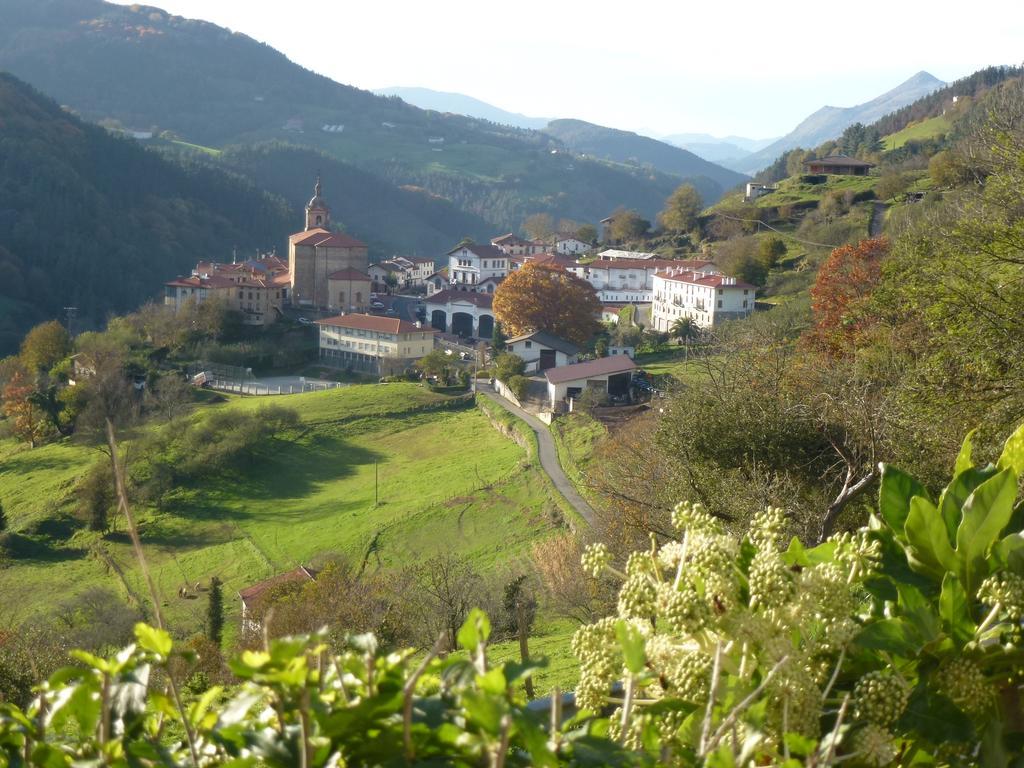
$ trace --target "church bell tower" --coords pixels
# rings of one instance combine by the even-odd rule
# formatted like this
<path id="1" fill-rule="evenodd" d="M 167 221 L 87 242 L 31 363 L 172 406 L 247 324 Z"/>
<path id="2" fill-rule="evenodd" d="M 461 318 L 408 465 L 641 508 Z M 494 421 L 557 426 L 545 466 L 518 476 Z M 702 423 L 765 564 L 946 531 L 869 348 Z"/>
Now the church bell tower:
<path id="1" fill-rule="evenodd" d="M 321 181 L 318 174 L 315 185 L 314 194 L 306 206 L 306 221 L 305 230 L 307 231 L 318 228 L 330 230 L 330 215 L 329 210 L 321 194 Z"/>

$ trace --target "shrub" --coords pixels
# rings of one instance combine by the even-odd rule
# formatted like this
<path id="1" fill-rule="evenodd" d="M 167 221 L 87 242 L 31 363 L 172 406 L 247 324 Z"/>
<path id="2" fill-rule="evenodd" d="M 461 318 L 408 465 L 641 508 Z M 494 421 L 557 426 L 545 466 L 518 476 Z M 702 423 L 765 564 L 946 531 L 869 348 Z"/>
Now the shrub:
<path id="1" fill-rule="evenodd" d="M 529 384 L 529 379 L 521 375 L 515 375 L 504 381 L 505 383 L 518 400 L 522 401 L 526 396 Z"/>
<path id="2" fill-rule="evenodd" d="M 514 376 L 521 375 L 525 372 L 525 361 L 517 355 L 510 353 L 502 353 L 495 358 L 495 363 L 496 378 L 506 383 Z"/>

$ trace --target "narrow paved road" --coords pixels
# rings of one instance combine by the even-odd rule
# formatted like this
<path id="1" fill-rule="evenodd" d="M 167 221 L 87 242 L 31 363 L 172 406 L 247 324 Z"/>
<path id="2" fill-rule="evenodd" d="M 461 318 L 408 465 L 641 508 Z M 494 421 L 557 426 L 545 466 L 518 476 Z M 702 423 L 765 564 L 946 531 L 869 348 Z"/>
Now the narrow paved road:
<path id="1" fill-rule="evenodd" d="M 565 474 L 559 462 L 553 438 L 547 426 L 533 415 L 518 407 L 496 393 L 489 384 L 478 382 L 477 391 L 527 423 L 538 437 L 539 457 L 542 468 L 550 478 L 556 488 L 568 502 L 583 518 L 591 526 L 594 522 L 594 510 L 579 494 Z"/>

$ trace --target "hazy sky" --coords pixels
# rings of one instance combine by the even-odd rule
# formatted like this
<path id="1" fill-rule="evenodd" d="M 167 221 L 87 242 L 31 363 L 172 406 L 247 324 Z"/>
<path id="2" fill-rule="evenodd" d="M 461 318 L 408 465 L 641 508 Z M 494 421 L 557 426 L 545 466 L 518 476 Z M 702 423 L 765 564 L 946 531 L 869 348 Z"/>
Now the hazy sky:
<path id="1" fill-rule="evenodd" d="M 511 111 L 542 117 L 573 117 L 616 127 L 650 133 L 704 132 L 761 138 L 786 133 L 802 118 L 824 104 L 848 106 L 869 100 L 921 70 L 950 81 L 990 64 L 1019 64 L 1024 58 L 1024 4 L 1017 0 L 892 0 L 888 2 L 846 3 L 727 0 L 634 0 L 627 2 L 560 0 L 433 0 L 288 0 L 148 0 L 170 12 L 211 21 L 272 45 L 300 64 L 343 83 L 369 89 L 391 86 L 419 86 L 468 94 Z"/>

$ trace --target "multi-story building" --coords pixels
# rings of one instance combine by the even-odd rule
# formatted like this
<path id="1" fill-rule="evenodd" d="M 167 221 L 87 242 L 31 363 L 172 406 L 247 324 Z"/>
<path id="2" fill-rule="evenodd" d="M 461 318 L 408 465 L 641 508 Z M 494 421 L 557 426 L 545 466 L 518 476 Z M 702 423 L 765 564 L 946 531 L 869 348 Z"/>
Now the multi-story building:
<path id="1" fill-rule="evenodd" d="M 246 325 L 266 326 L 274 322 L 280 317 L 282 309 L 288 301 L 291 279 L 287 265 L 274 254 L 242 262 L 223 263 L 215 262 L 199 262 L 190 275 L 165 283 L 164 303 L 179 310 L 188 302 L 199 303 L 214 298 L 223 301 L 228 308 L 240 312 Z"/>
<path id="2" fill-rule="evenodd" d="M 328 275 L 329 295 L 328 309 L 332 311 L 344 312 L 364 312 L 369 305 L 372 286 L 372 280 L 370 276 L 355 269 L 347 268 Z"/>
<path id="3" fill-rule="evenodd" d="M 305 307 L 326 308 L 331 305 L 328 276 L 343 269 L 353 269 L 366 273 L 368 266 L 368 250 L 366 244 L 344 233 L 330 231 L 330 211 L 322 195 L 321 183 L 318 177 L 315 187 L 315 194 L 306 207 L 305 229 L 289 237 L 289 269 L 291 276 L 290 300 L 293 305 Z"/>
<path id="4" fill-rule="evenodd" d="M 319 328 L 319 348 L 321 361 L 329 365 L 383 375 L 399 373 L 430 352 L 434 347 L 435 329 L 395 318 L 383 317 L 361 314 L 347 314 L 316 321 Z"/>
<path id="5" fill-rule="evenodd" d="M 541 241 L 529 240 L 525 240 L 512 233 L 511 233 L 491 239 L 491 245 L 495 246 L 508 256 L 529 256 L 545 252 L 548 248 L 547 244 Z"/>
<path id="6" fill-rule="evenodd" d="M 670 260 L 669 259 L 598 259 L 580 267 L 578 274 L 589 282 L 594 287 L 603 303 L 626 303 L 643 304 L 652 302 L 655 275 L 660 271 L 671 269 L 689 270 L 705 274 L 714 274 L 719 272 L 712 262 L 705 260 Z"/>
<path id="7" fill-rule="evenodd" d="M 488 278 L 506 276 L 509 271 L 509 255 L 494 245 L 471 244 L 459 245 L 448 253 L 449 263 L 449 281 L 452 289 L 466 291 L 476 291 L 479 284 Z"/>
<path id="8" fill-rule="evenodd" d="M 753 311 L 756 290 L 754 286 L 722 274 L 712 274 L 677 268 L 671 268 L 654 275 L 652 319 L 654 330 L 668 333 L 678 318 L 689 318 L 697 327 L 710 328 L 725 320 L 747 317 Z"/>

